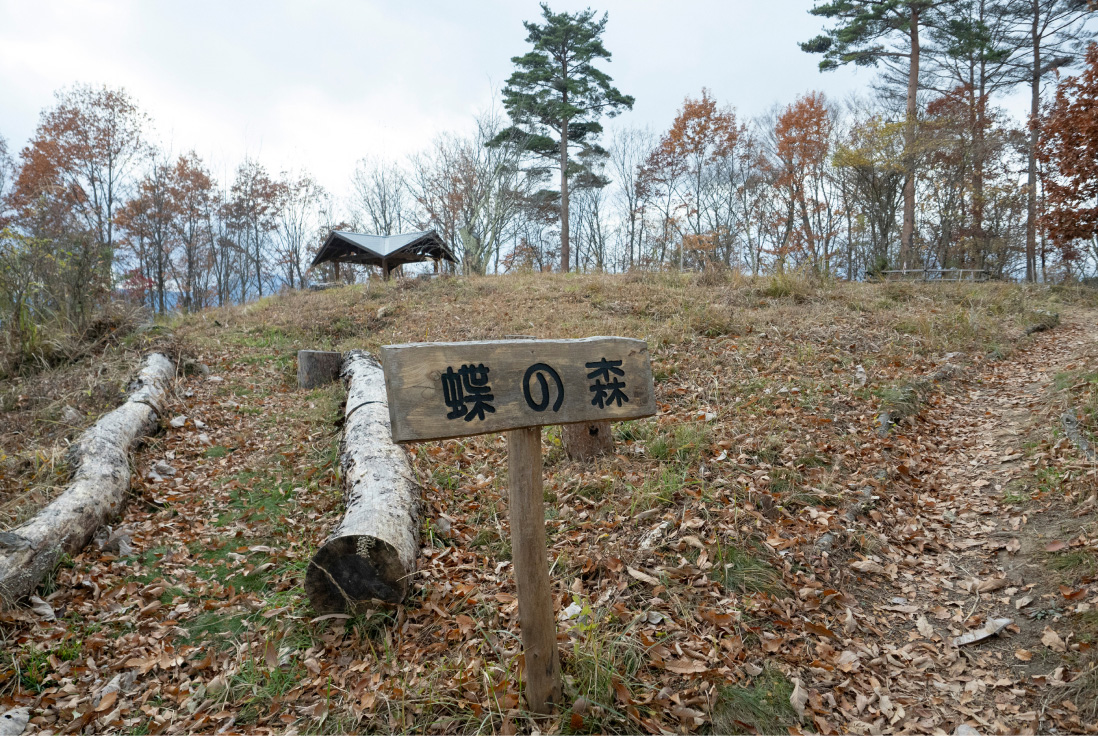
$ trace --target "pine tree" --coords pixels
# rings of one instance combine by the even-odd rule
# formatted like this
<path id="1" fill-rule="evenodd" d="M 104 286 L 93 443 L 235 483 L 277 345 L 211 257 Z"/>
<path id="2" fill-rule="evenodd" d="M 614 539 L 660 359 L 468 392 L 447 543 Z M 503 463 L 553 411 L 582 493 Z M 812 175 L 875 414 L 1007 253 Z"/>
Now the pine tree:
<path id="1" fill-rule="evenodd" d="M 900 266 L 906 268 L 913 267 L 915 198 L 914 158 L 917 117 L 917 98 L 921 52 L 920 31 L 935 13 L 939 13 L 956 0 L 833 0 L 819 3 L 809 11 L 814 15 L 834 20 L 836 24 L 824 33 L 800 45 L 805 52 L 824 54 L 819 66 L 821 71 L 833 70 L 850 63 L 862 66 L 876 66 L 880 63 L 906 64 L 905 181 L 903 192 L 903 223 L 901 235 Z"/>
<path id="2" fill-rule="evenodd" d="M 575 14 L 553 13 L 544 2 L 541 6 L 544 23 L 524 22 L 532 49 L 524 55 L 511 58 L 516 68 L 503 89 L 503 103 L 514 125 L 490 141 L 488 145 L 501 145 L 520 140 L 527 150 L 542 157 L 558 160 L 560 169 L 561 271 L 568 271 L 570 266 L 568 207 L 569 203 L 568 178 L 577 172 L 577 167 L 569 161 L 569 146 L 579 146 L 586 155 L 606 156 L 605 151 L 594 143 L 603 129 L 598 119 L 604 114 L 614 116 L 624 109 L 631 109 L 635 98 L 623 94 L 613 86 L 611 77 L 593 65 L 598 60 L 611 58 L 601 39 L 609 16 L 596 20 L 594 11 L 588 9 Z"/>
<path id="3" fill-rule="evenodd" d="M 1003 12 L 1010 14 L 1017 25 L 1016 42 L 1026 50 L 1019 58 L 1018 67 L 1030 87 L 1031 101 L 1028 149 L 1027 188 L 1026 280 L 1032 282 L 1037 280 L 1036 252 L 1037 212 L 1037 153 L 1041 143 L 1041 88 L 1043 80 L 1064 67 L 1072 65 L 1081 59 L 1087 42 L 1095 36 L 1084 25 L 1094 11 L 1090 0 L 1008 0 L 1003 7 Z"/>

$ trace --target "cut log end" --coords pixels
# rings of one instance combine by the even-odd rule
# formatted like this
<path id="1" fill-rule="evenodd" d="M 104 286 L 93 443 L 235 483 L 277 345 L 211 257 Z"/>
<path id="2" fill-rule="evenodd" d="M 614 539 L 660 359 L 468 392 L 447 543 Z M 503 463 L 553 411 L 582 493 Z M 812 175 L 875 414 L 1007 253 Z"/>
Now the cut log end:
<path id="1" fill-rule="evenodd" d="M 419 550 L 420 491 L 405 450 L 392 442 L 383 373 L 380 364 L 370 355 L 356 351 L 348 354 L 343 366 L 348 391 L 340 459 L 345 496 L 345 516 L 310 562 L 306 575 L 305 590 L 315 610 L 322 613 L 357 612 L 374 602 L 399 603 L 410 589 Z"/>
<path id="2" fill-rule="evenodd" d="M 395 604 L 400 602 L 407 593 L 409 581 L 397 551 L 392 545 L 372 537 L 360 536 L 346 536 L 332 539 L 319 550 L 310 562 L 305 579 L 305 590 L 315 610 L 322 614 L 340 612 L 354 613 L 377 601 Z"/>
<path id="3" fill-rule="evenodd" d="M 336 381 L 339 377 L 343 359 L 340 352 L 301 350 L 298 353 L 298 380 L 299 388 L 306 389 L 312 389 Z"/>
<path id="4" fill-rule="evenodd" d="M 566 454 L 570 459 L 582 461 L 591 459 L 599 455 L 612 453 L 614 449 L 612 426 L 609 421 L 600 421 L 562 425 L 562 441 Z"/>

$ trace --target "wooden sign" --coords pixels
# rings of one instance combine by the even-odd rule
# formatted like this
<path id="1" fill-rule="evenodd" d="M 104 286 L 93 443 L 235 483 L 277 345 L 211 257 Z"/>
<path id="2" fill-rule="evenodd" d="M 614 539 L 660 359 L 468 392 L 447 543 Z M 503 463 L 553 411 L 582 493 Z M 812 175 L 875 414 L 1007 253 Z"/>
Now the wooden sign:
<path id="1" fill-rule="evenodd" d="M 394 442 L 410 442 L 506 431 L 508 448 L 509 508 L 513 560 L 526 673 L 525 694 L 530 711 L 547 713 L 561 703 L 561 675 L 554 610 L 548 571 L 542 483 L 541 426 L 576 422 L 625 420 L 655 414 L 653 381 L 646 342 L 613 336 L 572 340 L 514 340 L 448 343 L 419 343 L 381 347 L 381 357 Z"/>
<path id="2" fill-rule="evenodd" d="M 416 343 L 381 347 L 394 442 L 400 443 L 472 435 L 536 426 L 595 421 L 616 421 L 653 415 L 655 411 L 651 367 L 645 341 L 614 336 L 568 340 L 514 340 L 450 343 Z"/>

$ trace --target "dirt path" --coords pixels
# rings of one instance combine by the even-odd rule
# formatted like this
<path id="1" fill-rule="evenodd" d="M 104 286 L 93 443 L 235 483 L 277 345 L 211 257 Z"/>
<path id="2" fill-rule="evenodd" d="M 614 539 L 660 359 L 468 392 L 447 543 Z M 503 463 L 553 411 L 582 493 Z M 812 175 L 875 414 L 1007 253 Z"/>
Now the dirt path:
<path id="1" fill-rule="evenodd" d="M 877 697 L 855 709 L 864 722 L 853 721 L 852 728 L 872 731 L 893 726 L 950 732 L 963 722 L 983 732 L 1044 732 L 1056 726 L 1074 732 L 1088 727 L 1088 719 L 1070 703 L 1062 704 L 1072 689 L 1066 685 L 1082 667 L 1090 643 L 1073 632 L 1073 615 L 1094 609 L 1098 596 L 1063 585 L 1050 549 L 1084 547 L 1084 533 L 1095 536 L 1093 516 L 1073 517 L 1070 503 L 1059 491 L 1060 472 L 1049 469 L 1048 457 L 1036 440 L 1059 421 L 1049 409 L 1048 394 L 1057 374 L 1074 367 L 1079 355 L 1098 343 L 1093 314 L 1075 314 L 1057 329 L 1040 334 L 1009 357 L 940 396 L 915 425 L 902 430 L 926 454 L 912 453 L 913 465 L 923 465 L 916 498 L 890 536 L 897 554 L 876 578 L 888 581 L 878 589 L 877 621 L 890 627 L 879 638 L 894 666 L 885 668 L 903 695 L 880 688 Z M 994 626 L 995 619 L 1011 619 L 1000 633 L 955 649 L 951 642 L 960 635 Z M 918 718 L 913 721 L 897 701 L 911 703 Z"/>

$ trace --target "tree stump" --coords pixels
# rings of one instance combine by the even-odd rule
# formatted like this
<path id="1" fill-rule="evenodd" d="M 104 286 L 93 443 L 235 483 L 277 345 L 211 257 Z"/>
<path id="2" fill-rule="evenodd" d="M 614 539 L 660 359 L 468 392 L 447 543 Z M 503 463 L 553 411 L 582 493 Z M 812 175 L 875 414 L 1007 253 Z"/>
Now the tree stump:
<path id="1" fill-rule="evenodd" d="M 562 425 L 562 442 L 566 453 L 569 458 L 575 460 L 589 460 L 601 454 L 613 452 L 614 446 L 611 422 L 607 421 L 592 422 Z"/>
<path id="2" fill-rule="evenodd" d="M 341 612 L 354 613 L 374 601 L 400 603 L 410 587 L 419 549 L 420 492 L 405 450 L 393 442 L 383 371 L 377 360 L 365 352 L 353 351 L 348 354 L 343 371 L 348 387 L 340 460 L 346 503 L 345 516 L 309 563 L 304 586 L 314 610 L 322 614 Z"/>
<path id="3" fill-rule="evenodd" d="M 339 377 L 342 364 L 342 354 L 338 352 L 305 350 L 299 350 L 298 355 L 298 380 L 299 388 L 306 389 L 312 389 L 336 381 Z"/>

